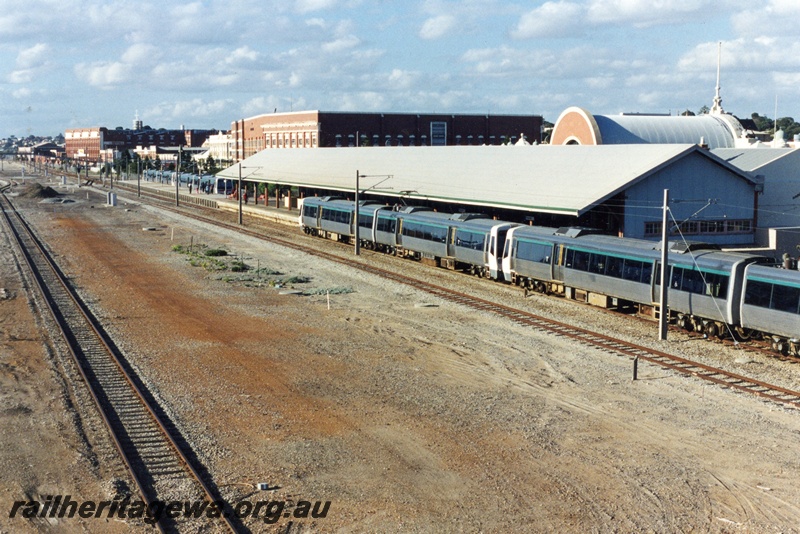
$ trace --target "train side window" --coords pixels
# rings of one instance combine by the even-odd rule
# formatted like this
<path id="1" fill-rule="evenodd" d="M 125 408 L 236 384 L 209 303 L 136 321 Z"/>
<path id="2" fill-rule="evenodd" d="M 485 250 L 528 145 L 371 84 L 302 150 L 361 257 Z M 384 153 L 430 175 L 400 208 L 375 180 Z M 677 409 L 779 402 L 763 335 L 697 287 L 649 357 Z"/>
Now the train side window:
<path id="1" fill-rule="evenodd" d="M 710 273 L 704 273 L 706 282 L 705 285 L 705 294 L 714 297 L 727 296 L 729 276 Z"/>
<path id="2" fill-rule="evenodd" d="M 772 284 L 753 280 L 747 280 L 747 285 L 745 293 L 745 304 L 750 305 L 767 308 L 769 308 L 772 294 Z"/>
<path id="3" fill-rule="evenodd" d="M 396 229 L 396 219 L 392 218 L 378 217 L 377 230 L 382 232 L 395 233 Z"/>
<path id="4" fill-rule="evenodd" d="M 359 222 L 359 227 L 372 228 L 373 220 L 373 216 L 369 214 L 359 214 L 358 218 Z"/>
<path id="5" fill-rule="evenodd" d="M 564 255 L 564 263 L 565 267 L 570 268 L 571 268 L 574 262 L 574 250 L 570 249 L 567 249 L 565 254 Z"/>
<path id="6" fill-rule="evenodd" d="M 676 267 L 673 267 L 670 285 L 671 289 L 681 289 L 682 285 L 682 280 L 684 269 Z"/>
<path id="7" fill-rule="evenodd" d="M 572 268 L 576 270 L 587 271 L 589 265 L 590 253 L 582 251 L 576 250 L 573 257 L 573 266 Z"/>
<path id="8" fill-rule="evenodd" d="M 589 256 L 588 272 L 598 274 L 605 274 L 606 256 L 601 254 L 593 253 Z"/>
<path id="9" fill-rule="evenodd" d="M 622 278 L 629 281 L 637 282 L 641 282 L 642 266 L 642 262 L 634 260 L 625 259 L 622 274 Z"/>
<path id="10" fill-rule="evenodd" d="M 653 264 L 644 262 L 643 261 L 641 269 L 641 282 L 647 284 L 651 284 L 652 278 Z"/>
<path id="11" fill-rule="evenodd" d="M 699 271 L 684 269 L 681 290 L 688 292 L 699 294 L 705 294 L 705 286 L 702 275 Z"/>
<path id="12" fill-rule="evenodd" d="M 624 260 L 620 258 L 612 256 L 608 256 L 607 260 L 606 271 L 606 275 L 611 277 L 618 278 L 624 278 L 624 272 L 625 266 L 631 260 Z M 638 279 L 634 281 L 638 281 Z"/>
<path id="13" fill-rule="evenodd" d="M 798 312 L 798 303 L 800 300 L 800 288 L 790 287 L 775 284 L 772 297 L 771 308 L 779 311 L 797 314 Z"/>
<path id="14" fill-rule="evenodd" d="M 485 234 L 479 234 L 463 230 L 458 230 L 456 233 L 456 245 L 465 248 L 476 250 L 483 251 L 485 246 Z"/>

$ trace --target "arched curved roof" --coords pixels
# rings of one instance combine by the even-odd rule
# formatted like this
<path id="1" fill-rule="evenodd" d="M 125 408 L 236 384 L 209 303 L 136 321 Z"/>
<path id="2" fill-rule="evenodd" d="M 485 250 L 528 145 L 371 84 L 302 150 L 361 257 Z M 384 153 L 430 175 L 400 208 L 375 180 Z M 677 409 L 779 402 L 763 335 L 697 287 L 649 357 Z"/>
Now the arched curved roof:
<path id="1" fill-rule="evenodd" d="M 702 140 L 710 149 L 734 147 L 736 139 L 743 129 L 738 120 L 731 115 L 723 114 L 692 116 L 648 115 L 592 115 L 582 108 L 572 107 L 563 112 L 554 127 L 551 144 L 700 144 Z"/>

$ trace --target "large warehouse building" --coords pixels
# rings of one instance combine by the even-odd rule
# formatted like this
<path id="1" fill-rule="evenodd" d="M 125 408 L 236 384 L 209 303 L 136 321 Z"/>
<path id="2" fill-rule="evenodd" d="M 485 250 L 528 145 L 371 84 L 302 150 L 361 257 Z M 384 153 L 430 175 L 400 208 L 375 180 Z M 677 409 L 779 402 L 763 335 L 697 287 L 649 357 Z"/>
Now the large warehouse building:
<path id="1" fill-rule="evenodd" d="M 554 126 L 550 142 L 554 145 L 600 145 L 623 144 L 700 144 L 711 149 L 736 147 L 749 144 L 755 126 L 750 119 L 744 120 L 723 112 L 705 114 L 696 116 L 643 114 L 595 115 L 580 107 L 570 107 L 560 115 Z"/>
<path id="2" fill-rule="evenodd" d="M 694 144 L 579 146 L 456 146 L 413 148 L 401 147 L 381 148 L 265 150 L 216 175 L 222 178 L 297 187 L 304 196 L 335 193 L 353 199 L 357 173 L 362 197 L 394 204 L 424 204 L 445 211 L 472 210 L 504 219 L 550 226 L 586 225 L 625 237 L 657 239 L 661 236 L 661 209 L 664 189 L 669 189 L 673 202 L 670 207 L 674 222 L 672 234 L 680 232 L 689 239 L 728 245 L 752 245 L 754 238 L 758 182 L 753 176 Z"/>
<path id="3" fill-rule="evenodd" d="M 297 112 L 264 114 L 236 121 L 231 124 L 234 157 L 239 161 L 265 149 L 284 148 L 420 146 L 475 145 L 497 145 L 517 142 L 522 138 L 532 144 L 540 143 L 543 118 L 537 115 L 478 115 L 423 113 L 377 113 L 301 111 Z"/>

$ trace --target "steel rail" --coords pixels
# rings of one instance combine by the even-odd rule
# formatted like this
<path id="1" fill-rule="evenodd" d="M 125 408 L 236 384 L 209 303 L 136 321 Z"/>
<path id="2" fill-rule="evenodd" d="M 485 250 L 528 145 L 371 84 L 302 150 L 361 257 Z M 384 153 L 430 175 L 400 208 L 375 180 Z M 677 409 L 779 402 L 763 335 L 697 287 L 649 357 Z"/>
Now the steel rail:
<path id="1" fill-rule="evenodd" d="M 124 365 L 89 311 L 67 282 L 60 270 L 30 227 L 4 194 L 0 194 L 4 219 L 10 228 L 38 290 L 55 321 L 83 380 L 112 438 L 114 444 L 148 508 L 152 510 L 158 496 L 154 483 L 146 482 L 136 466 L 139 462 L 146 469 L 146 455 L 139 451 L 133 437 L 134 432 L 126 431 L 128 426 L 139 428 L 138 433 L 147 435 L 147 430 L 141 430 L 143 423 L 124 422 L 122 412 L 127 412 L 130 417 L 138 416 L 122 404 L 131 400 L 120 397 L 128 393 L 113 390 L 114 380 L 121 378 L 135 398 L 136 403 L 143 408 L 180 465 L 197 485 L 208 502 L 222 501 L 219 497 L 205 482 L 193 464 L 187 457 L 162 419 Z M 89 356 L 91 349 L 89 343 L 97 343 L 104 349 L 106 360 L 111 362 L 111 370 L 105 362 L 92 362 Z M 175 530 L 177 524 L 161 516 L 156 524 L 160 531 L 165 532 Z M 222 518 L 230 532 L 239 532 L 227 513 L 222 513 Z M 66 316 L 71 313 L 80 315 L 81 325 L 70 325 Z M 105 378 L 107 389 L 102 388 L 102 373 L 110 373 L 116 368 L 115 377 Z M 55 300 L 67 298 L 72 309 L 68 310 Z M 93 339 L 88 342 L 79 338 L 88 332 Z M 166 461 L 161 458 L 151 463 L 166 465 Z M 125 445 L 126 437 L 134 451 L 128 451 Z M 152 442 L 137 445 L 153 447 Z M 52 278 L 49 284 L 45 277 Z M 119 434 L 125 430 L 124 437 Z M 57 297 L 54 292 L 62 293 Z M 37 258 L 42 265 L 37 265 Z"/>
<path id="2" fill-rule="evenodd" d="M 195 211 L 212 211 L 207 208 L 192 206 L 188 209 L 179 209 L 159 203 L 159 208 L 265 241 L 270 242 L 354 268 L 413 287 L 446 300 L 505 317 L 519 323 L 558 335 L 570 337 L 590 346 L 625 356 L 641 359 L 687 376 L 693 376 L 738 391 L 752 394 L 764 399 L 794 408 L 800 408 L 800 392 L 781 387 L 655 349 L 629 342 L 522 310 L 456 291 L 352 259 L 316 249 L 312 249 L 288 240 L 266 235 L 219 219 L 198 215 Z M 163 197 L 152 195 L 153 200 L 163 201 Z"/>

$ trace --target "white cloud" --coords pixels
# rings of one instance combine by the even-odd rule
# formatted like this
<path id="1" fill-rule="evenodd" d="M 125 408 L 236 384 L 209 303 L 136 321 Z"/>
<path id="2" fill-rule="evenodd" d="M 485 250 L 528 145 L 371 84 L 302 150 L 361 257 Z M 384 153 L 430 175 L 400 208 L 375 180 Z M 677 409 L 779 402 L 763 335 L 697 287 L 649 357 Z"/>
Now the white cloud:
<path id="1" fill-rule="evenodd" d="M 161 102 L 146 109 L 143 116 L 148 117 L 148 121 L 164 123 L 168 124 L 183 123 L 188 118 L 198 121 L 215 116 L 220 114 L 233 115 L 234 102 L 229 99 L 220 99 L 207 101 L 199 98 L 195 98 L 187 100 L 181 100 L 174 102 Z"/>
<path id="2" fill-rule="evenodd" d="M 731 16 L 731 23 L 738 35 L 749 37 L 759 36 L 766 32 L 771 35 L 791 37 L 796 43 L 798 34 L 798 21 L 800 21 L 800 3 L 795 0 L 769 0 L 765 2 L 758 2 L 754 4 L 747 4 L 752 8 L 743 10 Z"/>
<path id="3" fill-rule="evenodd" d="M 120 85 L 131 80 L 132 69 L 129 64 L 118 62 L 94 62 L 90 64 L 82 63 L 75 65 L 74 71 L 77 77 L 82 79 L 88 85 L 104 89 L 110 89 Z"/>
<path id="4" fill-rule="evenodd" d="M 27 99 L 32 95 L 32 91 L 26 87 L 18 88 L 11 92 L 12 97 L 16 99 Z"/>
<path id="5" fill-rule="evenodd" d="M 533 50 L 524 50 L 504 46 L 497 48 L 474 49 L 469 50 L 462 55 L 462 62 L 468 64 L 477 73 L 487 76 L 528 76 L 533 72 L 538 71 L 536 75 L 541 76 L 544 70 L 557 64 L 557 60 L 550 51 L 545 49 Z"/>
<path id="6" fill-rule="evenodd" d="M 259 53 L 246 45 L 233 50 L 230 54 L 226 59 L 226 63 L 238 63 L 246 61 L 256 61 L 259 57 Z"/>
<path id="7" fill-rule="evenodd" d="M 147 64 L 158 60 L 163 55 L 161 49 L 153 45 L 142 43 L 135 43 L 126 49 L 121 57 L 122 62 L 130 64 Z"/>
<path id="8" fill-rule="evenodd" d="M 522 15 L 516 27 L 511 33 L 512 37 L 519 39 L 540 38 L 571 37 L 583 32 L 584 14 L 582 6 L 573 2 L 559 1 L 557 2 L 548 2 Z"/>
<path id="9" fill-rule="evenodd" d="M 295 11 L 302 14 L 331 8 L 336 6 L 336 0 L 298 0 L 293 2 Z"/>
<path id="10" fill-rule="evenodd" d="M 456 27 L 456 18 L 451 15 L 439 15 L 426 20 L 419 32 L 420 39 L 431 40 L 440 38 L 450 33 Z"/>
<path id="11" fill-rule="evenodd" d="M 419 79 L 419 73 L 404 71 L 400 69 L 393 69 L 387 78 L 389 88 L 407 90 L 412 89 Z"/>
<path id="12" fill-rule="evenodd" d="M 360 39 L 354 35 L 348 35 L 322 45 L 322 50 L 328 53 L 332 53 L 334 54 L 343 52 L 346 50 L 354 48 L 360 44 Z"/>
<path id="13" fill-rule="evenodd" d="M 592 24 L 598 25 L 603 24 L 631 24 L 636 27 L 680 23 L 684 23 L 695 18 L 713 16 L 725 3 L 718 0 L 591 0 L 587 7 L 587 20 Z"/>
<path id="14" fill-rule="evenodd" d="M 753 39 L 744 38 L 722 42 L 720 56 L 722 75 L 738 72 L 795 71 L 800 68 L 800 42 L 785 43 L 780 39 L 772 37 L 761 37 Z M 677 65 L 679 70 L 690 72 L 704 72 L 715 75 L 718 51 L 718 42 L 705 42 L 697 45 L 691 50 L 679 58 Z"/>
<path id="15" fill-rule="evenodd" d="M 16 63 L 17 67 L 24 69 L 36 67 L 38 66 L 46 60 L 50 51 L 50 47 L 46 44 L 42 43 L 38 43 L 31 47 L 20 51 L 17 56 Z"/>

